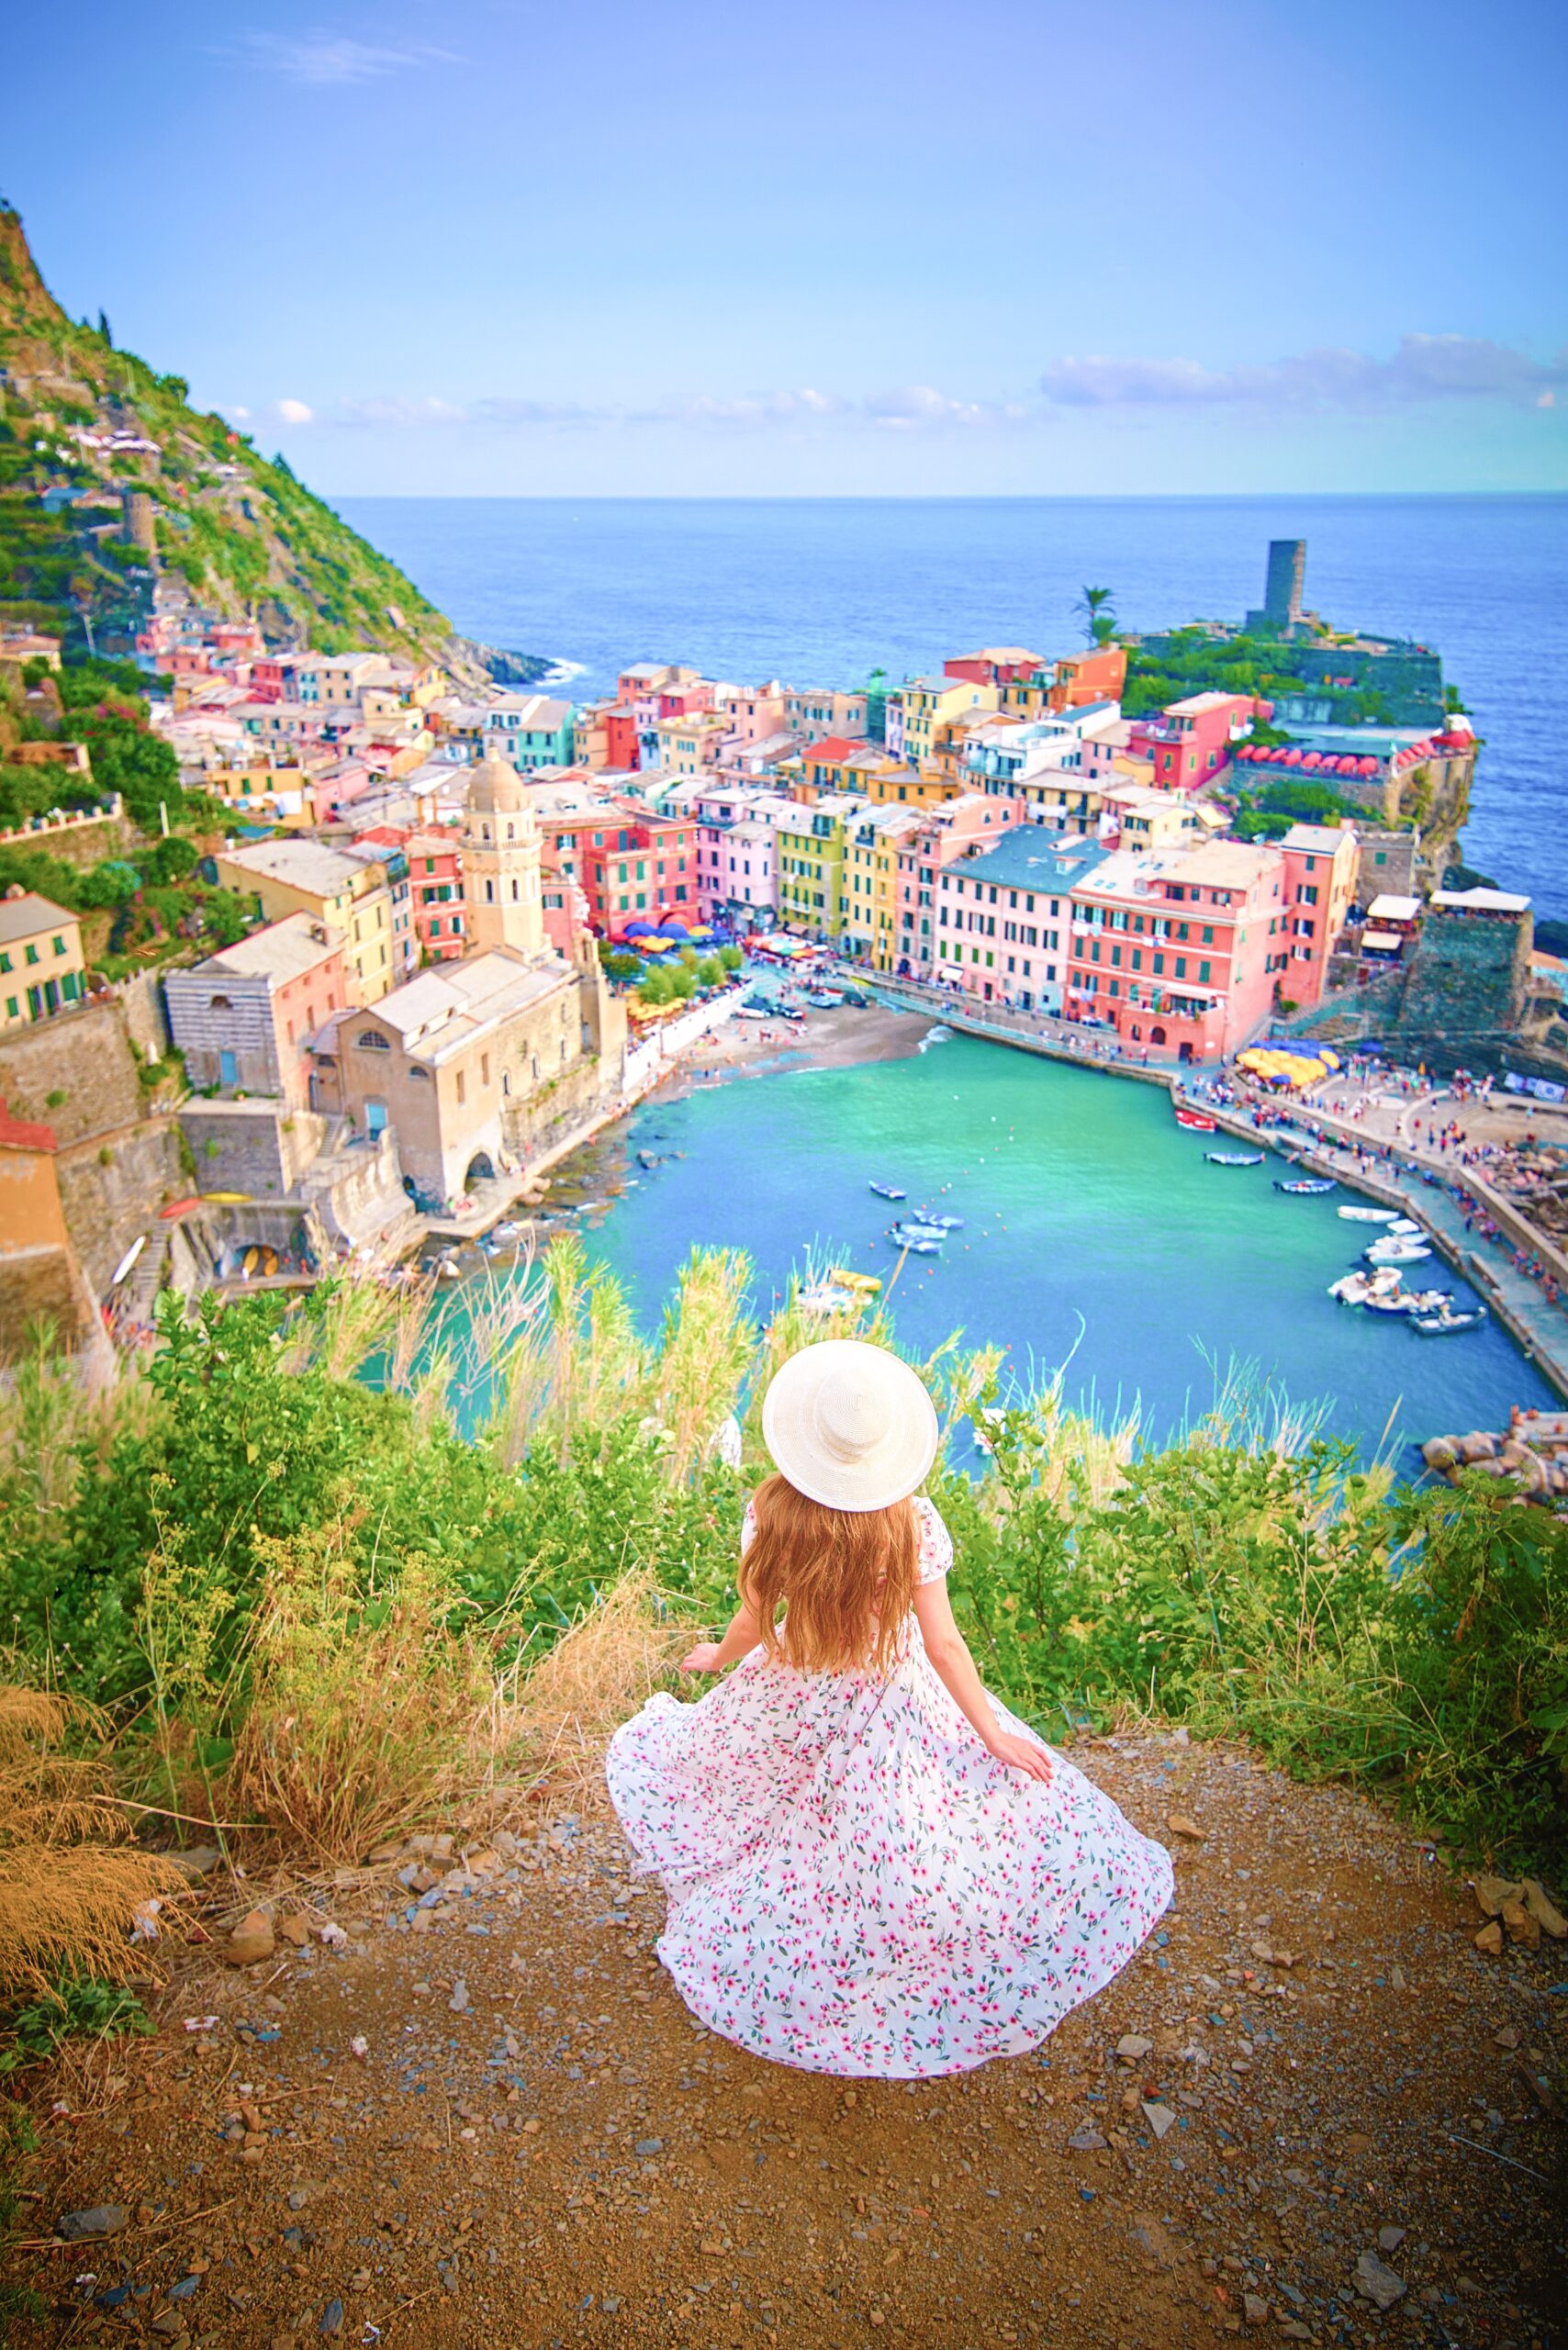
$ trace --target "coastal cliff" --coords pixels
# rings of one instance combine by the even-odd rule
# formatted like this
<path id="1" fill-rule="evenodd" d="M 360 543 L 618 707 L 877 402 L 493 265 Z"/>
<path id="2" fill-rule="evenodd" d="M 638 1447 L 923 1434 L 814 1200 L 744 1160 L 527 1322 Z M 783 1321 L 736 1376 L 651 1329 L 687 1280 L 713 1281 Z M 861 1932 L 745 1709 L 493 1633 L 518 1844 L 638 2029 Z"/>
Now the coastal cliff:
<path id="1" fill-rule="evenodd" d="M 0 206 L 0 620 L 48 629 L 85 649 L 129 653 L 159 580 L 182 582 L 207 610 L 257 621 L 270 641 L 334 651 L 358 645 L 438 662 L 461 682 L 534 682 L 549 664 L 455 637 L 451 624 L 397 565 L 372 547 L 299 480 L 280 456 L 268 460 L 222 416 L 192 408 L 185 381 L 116 347 L 106 319 L 95 328 L 70 319 L 42 280 L 17 212 Z"/>

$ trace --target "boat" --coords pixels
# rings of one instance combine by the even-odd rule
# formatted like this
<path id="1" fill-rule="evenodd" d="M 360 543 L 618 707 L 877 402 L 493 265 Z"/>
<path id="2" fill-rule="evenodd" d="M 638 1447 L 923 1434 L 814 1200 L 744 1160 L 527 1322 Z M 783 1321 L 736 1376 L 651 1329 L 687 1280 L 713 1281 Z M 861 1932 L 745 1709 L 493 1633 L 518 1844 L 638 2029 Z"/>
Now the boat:
<path id="1" fill-rule="evenodd" d="M 948 1214 L 923 1214 L 918 1218 L 908 1219 L 941 1231 L 952 1231 L 964 1228 L 965 1221 L 963 1217 Z"/>
<path id="2" fill-rule="evenodd" d="M 191 1196 L 174 1202 L 159 1210 L 160 1219 L 173 1220 L 181 1218 L 202 1205 L 200 1196 Z"/>
<path id="3" fill-rule="evenodd" d="M 1380 1241 L 1363 1252 L 1366 1261 L 1374 1266 L 1402 1266 L 1427 1260 L 1432 1253 L 1430 1248 L 1406 1239 L 1395 1241 Z"/>
<path id="4" fill-rule="evenodd" d="M 1388 1299 L 1398 1295 L 1401 1288 L 1400 1277 L 1397 1268 L 1387 1267 L 1371 1272 L 1359 1268 L 1329 1285 L 1328 1294 L 1341 1304 L 1363 1307 L 1375 1298 Z"/>
<path id="5" fill-rule="evenodd" d="M 1211 1114 L 1182 1105 L 1175 1110 L 1174 1116 L 1177 1126 L 1190 1131 L 1213 1132 L 1216 1130 L 1216 1121 Z"/>
<path id="6" fill-rule="evenodd" d="M 1347 1203 L 1339 1205 L 1337 1212 L 1339 1217 L 1345 1220 L 1386 1225 L 1394 1223 L 1396 1214 L 1394 1210 Z"/>
<path id="7" fill-rule="evenodd" d="M 823 1281 L 798 1292 L 795 1303 L 801 1311 L 814 1317 L 821 1318 L 850 1311 L 855 1302 L 850 1293 L 835 1286 L 830 1281 Z"/>
<path id="8" fill-rule="evenodd" d="M 933 1255 L 940 1253 L 942 1246 L 942 1237 L 908 1231 L 901 1225 L 891 1227 L 888 1236 L 894 1245 L 903 1252 L 920 1255 Z"/>
<path id="9" fill-rule="evenodd" d="M 895 1235 L 905 1235 L 914 1238 L 933 1241 L 940 1245 L 946 1237 L 946 1227 L 931 1220 L 922 1217 L 908 1217 L 899 1221 L 890 1228 Z"/>
<path id="10" fill-rule="evenodd" d="M 908 1195 L 904 1189 L 892 1184 L 871 1181 L 868 1187 L 874 1194 L 890 1202 L 903 1201 Z"/>
<path id="11" fill-rule="evenodd" d="M 1478 1327 L 1486 1319 L 1486 1307 L 1479 1305 L 1460 1311 L 1414 1315 L 1411 1326 L 1422 1337 L 1455 1335 Z"/>
<path id="12" fill-rule="evenodd" d="M 1437 1291 L 1410 1292 L 1397 1286 L 1386 1293 L 1368 1297 L 1363 1303 L 1368 1311 L 1406 1315 L 1439 1312 L 1450 1297 L 1450 1292 Z M 1385 1271 L 1394 1270 L 1397 1282 L 1397 1269 L 1384 1268 Z"/>
<path id="13" fill-rule="evenodd" d="M 1261 1164 L 1264 1154 L 1260 1152 L 1208 1151 L 1204 1155 L 1206 1162 L 1227 1167 L 1249 1167 Z"/>
<path id="14" fill-rule="evenodd" d="M 874 1295 L 880 1292 L 882 1285 L 880 1277 L 847 1269 L 836 1268 L 830 1270 L 826 1278 L 841 1288 L 863 1296 Z"/>
<path id="15" fill-rule="evenodd" d="M 1424 1237 L 1423 1227 L 1415 1220 L 1406 1217 L 1395 1217 L 1387 1227 L 1388 1233 L 1394 1237 Z"/>
<path id="16" fill-rule="evenodd" d="M 142 1234 L 136 1238 L 118 1264 L 111 1277 L 109 1287 L 117 1287 L 131 1270 L 146 1248 L 146 1235 Z"/>
<path id="17" fill-rule="evenodd" d="M 839 992 L 819 990 L 807 990 L 804 1001 L 812 1008 L 826 1009 L 841 1008 L 843 998 Z"/>
<path id="18" fill-rule="evenodd" d="M 1322 1195 L 1333 1191 L 1337 1186 L 1334 1179 L 1317 1178 L 1300 1178 L 1296 1179 L 1274 1179 L 1273 1187 L 1279 1192 L 1300 1195 Z"/>

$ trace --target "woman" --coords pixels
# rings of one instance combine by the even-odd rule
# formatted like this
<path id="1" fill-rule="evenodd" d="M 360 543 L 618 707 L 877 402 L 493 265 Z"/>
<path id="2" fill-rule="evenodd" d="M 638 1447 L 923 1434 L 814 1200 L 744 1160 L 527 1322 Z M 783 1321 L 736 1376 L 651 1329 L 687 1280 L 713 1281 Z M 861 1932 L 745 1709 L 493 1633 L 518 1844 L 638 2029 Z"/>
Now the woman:
<path id="1" fill-rule="evenodd" d="M 917 1494 L 938 1449 L 936 1413 L 917 1375 L 886 1350 L 857 1340 L 806 1347 L 781 1368 L 763 1401 L 763 1436 L 778 1471 L 752 1497 L 743 1528 L 738 1609 L 722 1640 L 697 1644 L 683 1663 L 694 1674 L 735 1669 L 694 1706 L 657 1694 L 612 1738 L 607 1764 L 610 1793 L 642 1867 L 660 1874 L 670 1906 L 658 1953 L 689 2009 L 705 2025 L 760 2055 L 804 2068 L 856 2076 L 921 2077 L 956 2071 L 1032 2047 L 1125 1965 L 1172 1898 L 1170 1856 L 1130 1827 L 1112 1800 L 987 1695 L 952 1613 L 946 1585 L 953 1548 L 935 1506 Z"/>

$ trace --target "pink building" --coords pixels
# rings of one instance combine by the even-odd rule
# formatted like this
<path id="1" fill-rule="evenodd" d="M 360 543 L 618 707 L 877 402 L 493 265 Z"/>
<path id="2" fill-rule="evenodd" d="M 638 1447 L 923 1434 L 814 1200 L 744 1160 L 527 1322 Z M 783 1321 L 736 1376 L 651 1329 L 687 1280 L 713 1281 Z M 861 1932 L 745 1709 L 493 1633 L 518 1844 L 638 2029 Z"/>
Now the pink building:
<path id="1" fill-rule="evenodd" d="M 1160 789 L 1192 791 L 1219 779 L 1233 760 L 1233 747 L 1249 734 L 1255 719 L 1265 709 L 1250 696 L 1213 690 L 1187 697 L 1168 706 L 1159 717 L 1132 721 L 1127 748 L 1134 756 L 1151 760 L 1154 784 Z"/>
<path id="2" fill-rule="evenodd" d="M 919 831 L 900 845 L 898 858 L 898 922 L 895 968 L 902 976 L 931 979 L 937 965 L 939 888 L 944 870 L 980 847 L 1000 839 L 1022 820 L 1019 803 L 1010 797 L 967 791 L 927 811 Z"/>
<path id="3" fill-rule="evenodd" d="M 1288 967 L 1285 934 L 1287 864 L 1279 846 L 1221 840 L 1190 850 L 1113 853 L 1073 890 L 1070 946 L 1063 1016 L 1114 1031 L 1121 1047 L 1132 1055 L 1170 1056 L 1182 1062 L 1216 1063 L 1244 1045 L 1271 1016 L 1276 976 Z"/>
<path id="4" fill-rule="evenodd" d="M 782 686 L 774 680 L 753 691 L 734 691 L 727 696 L 723 711 L 733 740 L 737 747 L 758 744 L 787 732 L 786 697 Z"/>
<path id="5" fill-rule="evenodd" d="M 777 905 L 778 874 L 776 828 L 779 814 L 794 812 L 785 796 L 736 786 L 704 786 L 683 799 L 682 805 L 697 821 L 698 874 L 702 918 L 745 929 L 770 918 Z"/>
<path id="6" fill-rule="evenodd" d="M 1286 864 L 1286 967 L 1279 976 L 1279 993 L 1301 1008 L 1315 1006 L 1325 993 L 1329 958 L 1347 922 L 1355 895 L 1359 864 L 1359 841 L 1351 827 L 1327 827 L 1301 823 L 1292 826 L 1280 844 Z"/>
<path id="7" fill-rule="evenodd" d="M 944 662 L 944 675 L 975 683 L 1000 686 L 1032 679 L 1044 666 L 1039 655 L 1021 647 L 988 647 L 968 655 L 950 657 Z"/>

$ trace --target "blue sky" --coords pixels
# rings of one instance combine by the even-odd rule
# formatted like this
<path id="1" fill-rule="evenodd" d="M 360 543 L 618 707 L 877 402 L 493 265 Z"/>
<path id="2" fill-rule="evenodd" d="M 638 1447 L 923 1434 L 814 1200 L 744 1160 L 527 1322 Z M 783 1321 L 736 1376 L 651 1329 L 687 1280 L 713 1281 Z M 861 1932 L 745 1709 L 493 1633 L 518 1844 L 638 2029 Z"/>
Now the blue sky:
<path id="1" fill-rule="evenodd" d="M 1568 487 L 1568 325 L 1560 115 L 1568 13 L 1528 0 L 1494 23 L 1449 0 L 1323 0 L 1313 9 L 1228 0 L 1126 0 L 1114 10 L 999 0 L 981 14 L 911 0 L 547 6 L 508 0 L 235 10 L 83 0 L 67 57 L 48 11 L 27 10 L 7 35 L 11 88 L 50 95 L 9 109 L 3 191 L 21 210 L 47 278 L 74 313 L 107 312 L 118 338 L 232 415 L 326 493 L 654 494 L 1022 493 Z"/>

